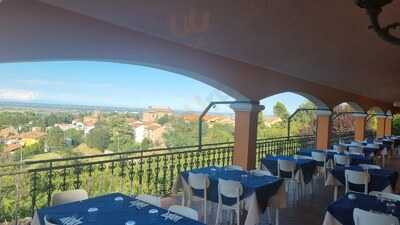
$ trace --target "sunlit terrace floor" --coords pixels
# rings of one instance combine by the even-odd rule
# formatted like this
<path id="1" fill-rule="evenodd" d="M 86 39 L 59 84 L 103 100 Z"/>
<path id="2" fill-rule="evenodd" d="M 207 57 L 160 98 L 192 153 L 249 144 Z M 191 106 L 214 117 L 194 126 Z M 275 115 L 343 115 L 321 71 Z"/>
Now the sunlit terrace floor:
<path id="1" fill-rule="evenodd" d="M 281 209 L 280 214 L 280 225 L 321 225 L 323 221 L 324 214 L 327 207 L 333 199 L 333 188 L 324 186 L 322 179 L 315 183 L 313 195 L 310 195 L 300 200 L 296 206 L 291 206 L 285 209 Z M 392 159 L 388 160 L 386 168 L 398 171 L 400 171 L 400 156 L 396 157 L 392 157 Z M 169 198 L 164 198 L 162 202 L 163 207 L 167 207 L 173 204 L 180 204 L 180 197 L 171 197 Z M 208 219 L 208 224 L 215 224 L 215 219 L 216 205 L 213 205 L 213 210 L 210 210 L 211 214 Z M 202 211 L 201 202 L 198 204 L 193 204 L 193 207 L 199 211 L 202 216 Z M 268 224 L 267 216 L 263 214 L 263 220 L 261 224 L 264 225 Z M 339 197 L 343 192 L 343 188 L 340 188 Z"/>

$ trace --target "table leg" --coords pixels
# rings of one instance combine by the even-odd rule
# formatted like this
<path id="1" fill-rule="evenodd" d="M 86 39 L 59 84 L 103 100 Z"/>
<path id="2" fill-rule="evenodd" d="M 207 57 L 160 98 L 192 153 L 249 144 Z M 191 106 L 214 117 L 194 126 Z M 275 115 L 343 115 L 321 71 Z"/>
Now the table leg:
<path id="1" fill-rule="evenodd" d="M 338 186 L 334 186 L 334 201 L 336 201 L 338 196 Z"/>
<path id="2" fill-rule="evenodd" d="M 275 213 L 275 225 L 279 225 L 279 208 L 276 208 Z"/>

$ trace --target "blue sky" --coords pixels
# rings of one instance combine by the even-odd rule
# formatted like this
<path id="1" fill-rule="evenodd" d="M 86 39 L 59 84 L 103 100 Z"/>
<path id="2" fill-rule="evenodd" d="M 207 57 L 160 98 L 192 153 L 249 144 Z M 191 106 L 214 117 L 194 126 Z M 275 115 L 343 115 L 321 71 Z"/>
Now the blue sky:
<path id="1" fill-rule="evenodd" d="M 232 100 L 232 98 L 217 89 L 195 80 L 181 75 L 148 67 L 102 62 L 51 62 L 17 63 L 0 64 L 0 74 L 1 78 L 0 89 L 0 101 L 14 101 L 71 104 L 115 106 L 146 107 L 151 105 L 162 106 L 169 106 L 174 109 L 181 110 L 202 110 L 210 101 L 223 100 Z M 272 114 L 272 107 L 278 101 L 284 102 L 289 111 L 293 111 L 307 99 L 293 93 L 283 93 L 265 99 L 260 102 L 266 106 L 265 114 Z M 220 112 L 230 111 L 223 107 L 215 109 Z"/>

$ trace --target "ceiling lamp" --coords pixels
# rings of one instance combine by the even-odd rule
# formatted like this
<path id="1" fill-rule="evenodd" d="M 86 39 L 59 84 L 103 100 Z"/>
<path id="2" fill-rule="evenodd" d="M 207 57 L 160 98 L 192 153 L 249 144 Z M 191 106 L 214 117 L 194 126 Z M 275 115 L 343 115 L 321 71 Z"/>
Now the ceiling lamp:
<path id="1" fill-rule="evenodd" d="M 380 38 L 388 42 L 396 45 L 400 45 L 400 37 L 396 37 L 391 31 L 400 28 L 400 23 L 394 23 L 383 26 L 379 23 L 379 15 L 383 12 L 382 8 L 387 5 L 393 2 L 393 0 L 355 0 L 355 3 L 360 7 L 366 10 L 366 11 L 369 16 L 372 25 L 369 26 L 369 28 L 374 30 L 378 35 Z"/>

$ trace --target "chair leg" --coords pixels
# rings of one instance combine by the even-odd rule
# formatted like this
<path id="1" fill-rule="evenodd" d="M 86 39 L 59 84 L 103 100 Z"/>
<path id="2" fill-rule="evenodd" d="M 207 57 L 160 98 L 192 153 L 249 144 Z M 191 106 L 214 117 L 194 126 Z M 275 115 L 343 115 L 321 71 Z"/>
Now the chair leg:
<path id="1" fill-rule="evenodd" d="M 236 210 L 237 224 L 238 225 L 240 225 L 240 206 L 239 202 Z"/>
<path id="2" fill-rule="evenodd" d="M 204 223 L 207 224 L 207 214 L 208 216 L 207 209 L 207 201 L 208 200 L 204 199 L 203 211 Z"/>
<path id="3" fill-rule="evenodd" d="M 217 211 L 216 220 L 216 225 L 218 225 L 220 220 L 222 207 L 221 203 L 218 203 Z"/>

